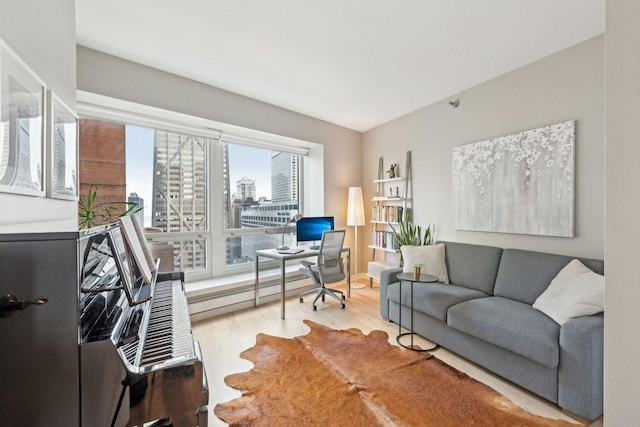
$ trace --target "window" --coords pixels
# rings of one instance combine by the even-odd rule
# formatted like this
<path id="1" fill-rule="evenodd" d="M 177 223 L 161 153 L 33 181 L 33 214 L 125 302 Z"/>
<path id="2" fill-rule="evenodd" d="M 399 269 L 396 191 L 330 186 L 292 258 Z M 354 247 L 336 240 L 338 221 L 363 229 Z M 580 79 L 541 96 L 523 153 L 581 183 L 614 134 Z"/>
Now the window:
<path id="1" fill-rule="evenodd" d="M 126 192 L 129 202 L 136 203 L 139 210 L 136 215 L 143 226 L 151 228 L 150 232 L 157 231 L 171 234 L 162 236 L 154 235 L 151 240 L 161 238 L 164 244 L 174 246 L 173 269 L 183 271 L 207 270 L 207 248 L 208 214 L 207 210 L 208 188 L 207 176 L 209 147 L 214 141 L 208 138 L 157 129 L 152 129 L 131 125 L 125 125 L 126 177 Z"/>
<path id="2" fill-rule="evenodd" d="M 302 161 L 302 155 L 287 152 L 270 150 L 226 142 L 223 144 L 225 177 L 223 190 L 225 209 L 225 220 L 227 265 L 255 262 L 254 251 L 258 249 L 272 248 L 281 245 L 281 231 L 291 217 L 301 209 L 300 202 L 301 187 L 299 178 Z"/>
<path id="3" fill-rule="evenodd" d="M 110 184 L 97 191 L 113 200 L 128 200 L 142 208 L 136 215 L 147 230 L 151 245 L 161 245 L 173 253 L 172 267 L 185 272 L 187 281 L 220 277 L 253 271 L 254 250 L 279 246 L 283 235 L 283 227 L 293 214 L 319 215 L 323 213 L 323 149 L 320 145 L 222 124 L 127 102 L 80 92 L 78 98 L 81 118 L 80 135 L 80 182 L 86 186 L 101 182 Z M 295 225 L 289 224 L 283 238 L 288 245 L 294 239 Z M 89 141 L 94 141 L 96 153 L 86 150 Z M 98 159 L 100 165 L 86 163 Z"/>

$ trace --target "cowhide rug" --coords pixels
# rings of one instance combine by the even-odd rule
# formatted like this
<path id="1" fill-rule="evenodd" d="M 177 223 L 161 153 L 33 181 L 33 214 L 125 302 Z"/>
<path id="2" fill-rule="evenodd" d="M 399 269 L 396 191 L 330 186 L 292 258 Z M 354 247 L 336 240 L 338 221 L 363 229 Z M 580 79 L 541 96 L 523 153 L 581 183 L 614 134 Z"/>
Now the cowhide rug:
<path id="1" fill-rule="evenodd" d="M 358 329 L 334 330 L 306 319 L 305 322 L 312 330 L 306 335 L 290 339 L 258 334 L 255 346 L 242 352 L 240 356 L 254 363 L 254 368 L 248 372 L 229 375 L 225 379 L 226 384 L 242 392 L 242 397 L 216 405 L 214 412 L 222 420 L 233 426 L 442 426 L 576 426 L 572 423 L 540 417 L 527 412 L 491 388 L 448 365 L 429 354 L 406 350 L 388 343 L 388 335 L 382 331 L 373 331 L 366 336 Z"/>

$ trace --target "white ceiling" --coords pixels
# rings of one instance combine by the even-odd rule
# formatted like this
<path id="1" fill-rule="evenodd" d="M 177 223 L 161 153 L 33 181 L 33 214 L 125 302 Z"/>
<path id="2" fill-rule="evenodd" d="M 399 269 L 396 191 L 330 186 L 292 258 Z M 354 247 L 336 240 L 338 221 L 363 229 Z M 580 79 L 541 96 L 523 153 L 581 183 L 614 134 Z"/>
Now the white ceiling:
<path id="1" fill-rule="evenodd" d="M 242 0 L 76 0 L 78 44 L 186 77 L 243 95 L 360 131 L 364 131 L 425 106 L 457 94 L 468 88 L 604 32 L 604 0 Z"/>

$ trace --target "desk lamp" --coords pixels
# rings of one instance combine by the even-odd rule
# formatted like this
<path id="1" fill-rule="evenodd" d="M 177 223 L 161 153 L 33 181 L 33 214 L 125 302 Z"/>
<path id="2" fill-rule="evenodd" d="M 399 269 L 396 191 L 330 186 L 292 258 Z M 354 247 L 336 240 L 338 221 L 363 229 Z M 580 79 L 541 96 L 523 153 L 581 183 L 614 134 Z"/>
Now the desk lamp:
<path id="1" fill-rule="evenodd" d="M 298 212 L 297 214 L 290 218 L 287 222 L 283 228 L 282 235 L 281 245 L 276 249 L 279 251 L 288 250 L 289 248 L 288 246 L 284 245 L 284 237 L 286 230 L 287 225 L 288 225 L 292 222 L 296 222 L 301 219 L 304 216 Z"/>

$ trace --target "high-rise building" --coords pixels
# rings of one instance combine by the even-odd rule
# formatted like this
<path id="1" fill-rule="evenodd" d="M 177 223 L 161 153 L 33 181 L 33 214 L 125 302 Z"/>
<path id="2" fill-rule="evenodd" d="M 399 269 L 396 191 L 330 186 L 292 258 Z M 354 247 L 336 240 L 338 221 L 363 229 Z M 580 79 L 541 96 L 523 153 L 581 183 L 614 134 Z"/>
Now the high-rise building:
<path id="1" fill-rule="evenodd" d="M 156 130 L 154 141 L 154 162 L 152 216 L 152 226 L 160 228 L 167 232 L 175 232 L 194 231 L 206 229 L 206 165 L 207 159 L 206 140 L 202 138 L 165 131 Z"/>
<path id="2" fill-rule="evenodd" d="M 207 192 L 206 181 L 207 159 L 207 140 L 203 138 L 156 130 L 154 140 L 154 159 L 152 217 L 152 226 L 160 228 L 167 232 L 182 232 L 207 230 Z M 201 239 L 180 240 L 175 267 L 180 270 L 198 269 L 206 265 L 206 247 Z"/>
<path id="3" fill-rule="evenodd" d="M 132 211 L 137 218 L 141 226 L 145 226 L 144 221 L 144 199 L 138 196 L 137 192 L 131 192 L 128 198 L 128 202 L 134 206 L 135 206 Z"/>
<path id="4" fill-rule="evenodd" d="M 235 228 L 232 224 L 233 219 L 232 216 L 233 209 L 232 206 L 232 199 L 230 191 L 230 184 L 229 157 L 228 144 L 223 143 L 223 186 L 224 208 L 224 229 Z"/>
<path id="5" fill-rule="evenodd" d="M 242 200 L 246 201 L 251 200 L 256 200 L 257 198 L 256 191 L 256 187 L 255 180 L 250 179 L 243 175 L 242 179 L 237 181 L 236 185 L 237 191 L 236 198 Z"/>
<path id="6" fill-rule="evenodd" d="M 293 154 L 282 152 L 272 152 L 271 157 L 271 179 L 272 201 L 277 202 L 297 201 L 299 199 L 298 176 L 298 156 Z"/>

